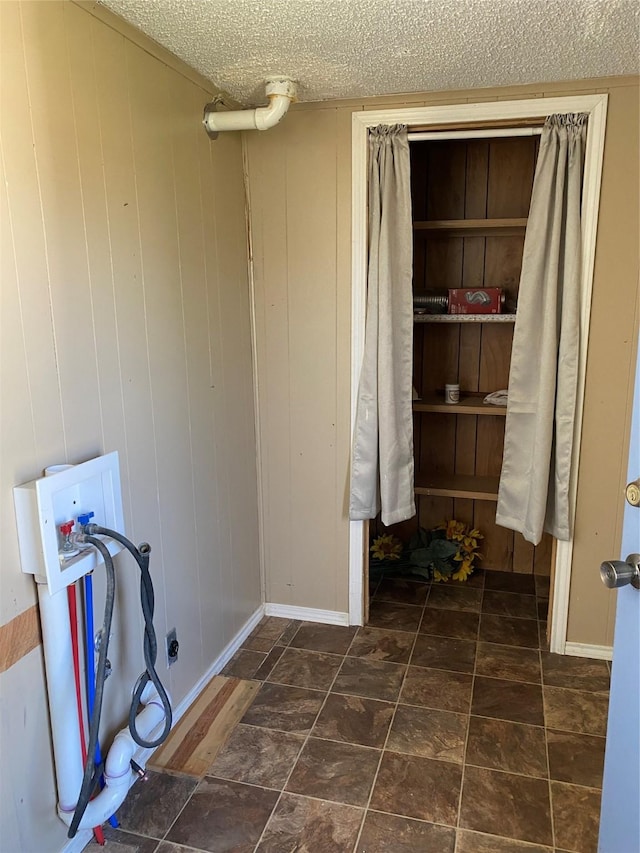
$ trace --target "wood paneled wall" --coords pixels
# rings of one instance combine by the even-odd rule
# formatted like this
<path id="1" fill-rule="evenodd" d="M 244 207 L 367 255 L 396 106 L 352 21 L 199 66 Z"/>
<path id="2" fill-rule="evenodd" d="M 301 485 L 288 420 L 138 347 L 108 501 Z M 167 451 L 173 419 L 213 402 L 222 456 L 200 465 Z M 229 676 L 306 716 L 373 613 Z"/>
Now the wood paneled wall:
<path id="1" fill-rule="evenodd" d="M 596 567 L 619 549 L 622 491 L 626 467 L 629 380 L 638 327 L 633 312 L 638 296 L 638 195 L 629 188 L 638 186 L 638 77 L 627 77 L 538 84 L 495 89 L 405 94 L 377 98 L 295 105 L 282 123 L 268 133 L 247 135 L 249 179 L 253 202 L 251 217 L 255 252 L 258 373 L 261 421 L 263 503 L 268 541 L 265 556 L 266 581 L 274 601 L 347 610 L 348 603 L 348 516 L 350 368 L 349 327 L 351 288 L 350 216 L 351 208 L 351 112 L 364 110 L 608 92 L 609 100 L 590 336 L 569 617 L 569 640 L 603 645 L 611 640 L 614 599 L 601 585 Z M 306 476 L 291 477 L 291 461 L 297 454 L 299 460 L 312 459 Z M 310 414 L 304 425 L 298 414 L 301 409 Z M 286 441 L 292 429 L 296 439 L 293 446 Z M 326 422 L 336 428 L 328 440 Z M 327 269 L 335 258 L 335 274 Z"/>
<path id="2" fill-rule="evenodd" d="M 350 152 L 351 116 L 349 111 L 292 111 L 282 123 L 265 134 L 247 134 L 252 236 L 254 253 L 258 391 L 267 601 L 341 612 L 348 611 L 348 579 L 344 559 L 348 552 L 347 497 L 349 477 L 350 433 Z"/>
<path id="3" fill-rule="evenodd" d="M 134 43 L 119 31 L 120 22 L 108 12 L 66 2 L 9 2 L 0 3 L 1 164 L 2 422 L 0 493 L 0 624 L 22 624 L 20 613 L 34 613 L 35 587 L 32 577 L 21 573 L 11 487 L 38 476 L 51 463 L 78 462 L 107 451 L 119 450 L 127 534 L 152 544 L 151 570 L 156 592 L 155 625 L 160 647 L 166 631 L 176 626 L 181 644 L 180 662 L 168 672 L 160 660 L 160 670 L 176 704 L 194 686 L 261 603 L 257 518 L 257 486 L 246 230 L 241 135 L 228 133 L 212 144 L 201 127 L 202 109 L 214 92 L 195 83 L 193 74 L 138 35 Z M 15 663 L 12 631 L 3 632 L 13 666 L 2 674 L 2 850 L 59 850 L 65 842 L 65 828 L 55 815 L 55 795 L 40 652 L 35 649 Z M 138 573 L 125 558 L 118 569 L 118 597 L 110 656 L 116 674 L 109 681 L 104 725 L 121 724 L 131 689 L 143 665 Z M 96 576 L 97 608 L 100 612 L 100 581 Z"/>

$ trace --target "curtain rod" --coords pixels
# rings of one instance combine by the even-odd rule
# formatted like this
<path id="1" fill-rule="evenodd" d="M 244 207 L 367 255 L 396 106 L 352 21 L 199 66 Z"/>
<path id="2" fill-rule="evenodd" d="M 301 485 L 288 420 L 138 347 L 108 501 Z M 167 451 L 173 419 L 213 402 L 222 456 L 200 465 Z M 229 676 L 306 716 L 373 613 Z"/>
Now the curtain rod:
<path id="1" fill-rule="evenodd" d="M 491 129 L 499 129 L 528 128 L 535 127 L 542 128 L 548 116 L 542 115 L 523 118 L 473 120 L 461 122 L 443 122 L 427 124 L 416 124 L 411 126 L 412 132 L 422 131 L 427 132 L 449 130 L 455 131 L 462 130 Z"/>
<path id="2" fill-rule="evenodd" d="M 450 130 L 409 132 L 408 137 L 409 141 L 418 141 L 452 139 L 492 138 L 541 135 L 542 131 L 542 127 L 517 127 L 515 128 L 480 128 L 468 130 Z"/>

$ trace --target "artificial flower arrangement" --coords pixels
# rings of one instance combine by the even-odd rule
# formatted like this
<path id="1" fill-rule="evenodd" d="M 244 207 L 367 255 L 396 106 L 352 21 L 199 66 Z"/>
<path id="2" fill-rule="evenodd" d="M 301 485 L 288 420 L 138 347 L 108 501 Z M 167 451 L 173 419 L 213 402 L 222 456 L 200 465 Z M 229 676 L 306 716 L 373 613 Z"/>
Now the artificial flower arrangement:
<path id="1" fill-rule="evenodd" d="M 385 534 L 374 539 L 371 548 L 370 573 L 374 576 L 391 570 L 395 573 L 416 575 L 437 582 L 450 580 L 465 581 L 473 571 L 477 560 L 482 559 L 479 549 L 479 540 L 484 538 L 479 531 L 455 520 L 450 520 L 430 530 L 420 528 L 405 547 L 399 539 L 391 534 Z"/>

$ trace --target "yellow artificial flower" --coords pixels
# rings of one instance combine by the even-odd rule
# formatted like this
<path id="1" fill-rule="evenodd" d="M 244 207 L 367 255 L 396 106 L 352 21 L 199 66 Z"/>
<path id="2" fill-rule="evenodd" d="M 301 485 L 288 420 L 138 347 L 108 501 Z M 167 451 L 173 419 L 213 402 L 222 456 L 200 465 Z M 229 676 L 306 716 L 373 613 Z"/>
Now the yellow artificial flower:
<path id="1" fill-rule="evenodd" d="M 399 539 L 391 534 L 386 534 L 374 539 L 373 543 L 370 549 L 373 558 L 379 560 L 396 560 L 400 559 L 403 546 Z"/>
<path id="2" fill-rule="evenodd" d="M 478 551 L 479 541 L 484 538 L 477 528 L 470 529 L 463 523 L 452 519 L 442 523 L 437 529 L 445 532 L 446 539 L 452 542 L 458 543 L 458 551 L 453 557 L 454 568 L 457 570 L 450 575 L 444 574 L 438 570 L 434 570 L 434 581 L 447 581 L 450 577 L 459 581 L 464 581 L 473 571 L 475 561 L 483 558 Z"/>
<path id="3" fill-rule="evenodd" d="M 464 534 L 466 528 L 462 523 L 455 520 L 451 520 L 440 528 L 446 530 L 446 538 L 452 540 L 460 541 L 460 540 Z"/>
<path id="4" fill-rule="evenodd" d="M 456 572 L 451 575 L 453 579 L 461 582 L 466 580 L 468 576 L 472 573 L 473 569 L 472 564 L 468 560 L 464 560 L 460 568 Z"/>

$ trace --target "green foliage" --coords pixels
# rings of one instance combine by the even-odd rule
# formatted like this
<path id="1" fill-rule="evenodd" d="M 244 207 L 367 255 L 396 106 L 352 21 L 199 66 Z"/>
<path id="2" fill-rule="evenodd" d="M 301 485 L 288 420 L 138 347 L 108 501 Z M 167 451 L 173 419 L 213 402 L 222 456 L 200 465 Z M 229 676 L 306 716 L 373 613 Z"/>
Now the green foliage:
<path id="1" fill-rule="evenodd" d="M 410 552 L 411 562 L 418 567 L 436 568 L 442 572 L 446 572 L 452 559 L 458 553 L 458 546 L 454 543 L 440 539 L 434 539 L 427 548 L 419 548 Z"/>
<path id="2" fill-rule="evenodd" d="M 410 575 L 422 577 L 428 580 L 445 581 L 460 570 L 463 558 L 470 562 L 465 572 L 456 575 L 456 579 L 465 580 L 467 575 L 472 571 L 474 549 L 463 545 L 464 534 L 458 532 L 455 538 L 447 538 L 447 525 L 443 526 L 429 530 L 421 528 L 414 534 L 398 559 L 372 561 L 370 565 L 370 575 L 375 578 L 386 573 L 392 573 L 396 575 Z M 450 522 L 461 530 L 468 531 L 464 526 L 455 522 Z"/>

